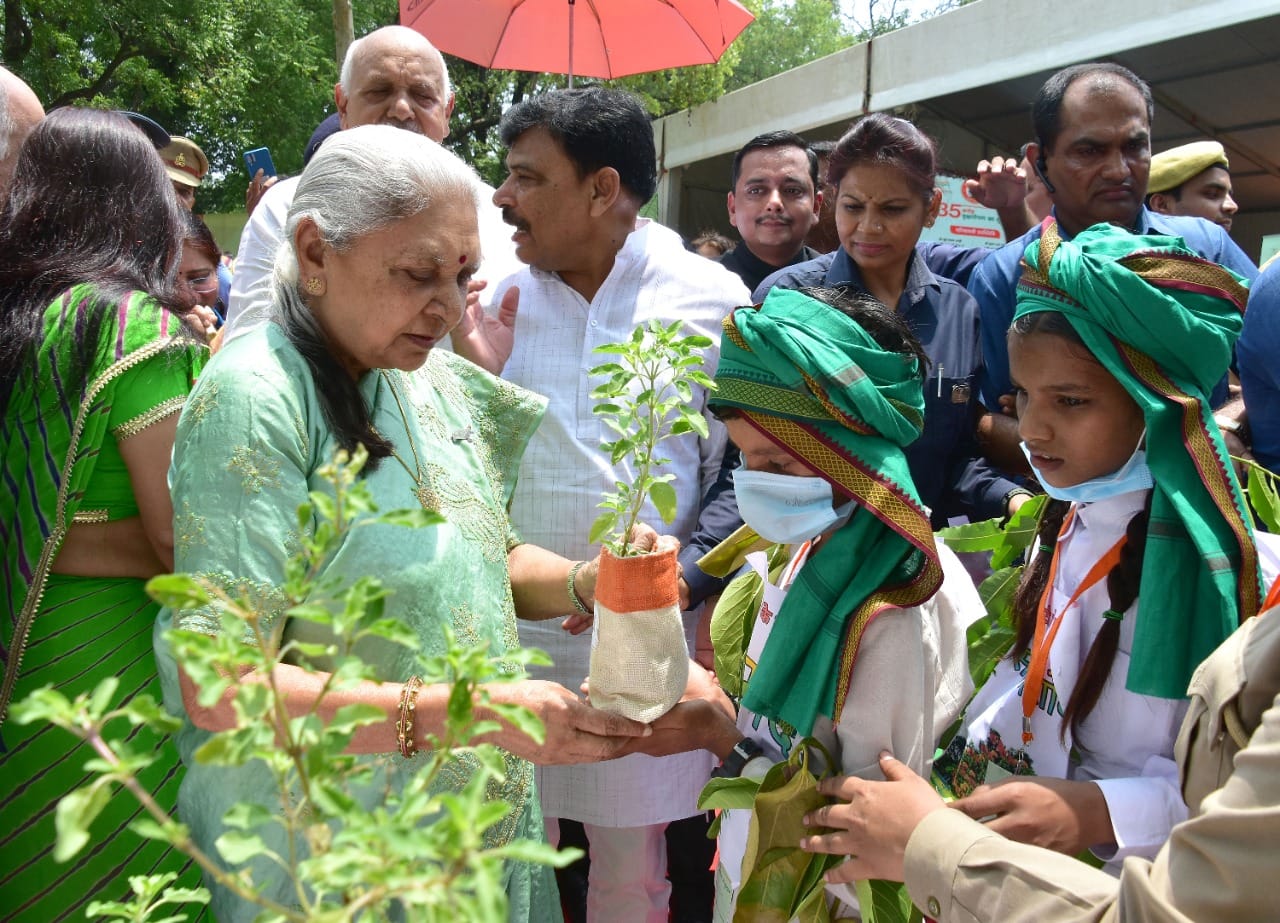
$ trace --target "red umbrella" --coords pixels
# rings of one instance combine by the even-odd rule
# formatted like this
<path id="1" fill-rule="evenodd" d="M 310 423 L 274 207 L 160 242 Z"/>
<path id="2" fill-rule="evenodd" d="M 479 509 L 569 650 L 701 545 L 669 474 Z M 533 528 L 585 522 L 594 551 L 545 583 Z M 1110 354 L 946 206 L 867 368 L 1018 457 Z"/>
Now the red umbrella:
<path id="1" fill-rule="evenodd" d="M 499 0 L 400 0 L 401 22 L 425 35 L 440 51 L 492 68 L 568 74 L 570 86 L 574 75 L 610 78 L 674 67 L 715 62 L 754 16 L 735 0 Z"/>

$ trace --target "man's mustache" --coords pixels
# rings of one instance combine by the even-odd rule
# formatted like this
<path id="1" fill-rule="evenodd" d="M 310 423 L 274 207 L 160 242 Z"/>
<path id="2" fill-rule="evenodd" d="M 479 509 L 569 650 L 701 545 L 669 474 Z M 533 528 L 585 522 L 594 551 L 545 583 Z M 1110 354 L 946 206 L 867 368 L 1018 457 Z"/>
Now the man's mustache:
<path id="1" fill-rule="evenodd" d="M 502 208 L 502 216 L 504 223 L 511 225 L 518 230 L 528 232 L 529 226 L 527 222 L 517 217 L 514 211 L 508 207 Z"/>

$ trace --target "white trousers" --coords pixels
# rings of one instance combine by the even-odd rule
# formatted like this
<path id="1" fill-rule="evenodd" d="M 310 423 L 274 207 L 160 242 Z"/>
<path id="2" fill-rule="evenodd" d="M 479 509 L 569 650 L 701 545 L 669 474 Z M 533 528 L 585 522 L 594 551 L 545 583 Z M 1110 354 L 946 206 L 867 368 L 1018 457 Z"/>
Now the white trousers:
<path id="1" fill-rule="evenodd" d="M 666 823 L 639 827 L 612 828 L 583 824 L 589 843 L 590 866 L 587 901 L 587 923 L 668 923 L 671 888 L 667 876 Z M 548 840 L 559 845 L 559 823 L 557 818 L 545 818 Z"/>

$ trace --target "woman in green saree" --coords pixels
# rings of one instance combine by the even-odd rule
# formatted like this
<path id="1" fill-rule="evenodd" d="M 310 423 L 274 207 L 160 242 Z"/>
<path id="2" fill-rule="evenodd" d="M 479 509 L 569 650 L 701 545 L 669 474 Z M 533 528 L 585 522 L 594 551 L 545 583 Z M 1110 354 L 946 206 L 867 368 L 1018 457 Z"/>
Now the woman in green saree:
<path id="1" fill-rule="evenodd" d="M 144 592 L 145 579 L 172 569 L 172 513 L 165 476 L 178 416 L 206 352 L 176 312 L 172 280 L 182 239 L 182 215 L 156 152 L 139 130 L 117 114 L 64 108 L 54 112 L 32 133 L 21 152 L 0 227 L 0 448 L 3 453 L 0 522 L 6 613 L 0 623 L 0 653 L 4 668 L 0 698 L 0 921 L 83 919 L 87 903 L 127 898 L 129 876 L 175 871 L 186 885 L 198 884 L 198 870 L 157 841 L 115 836 L 138 814 L 132 799 L 114 798 L 93 824 L 91 845 L 66 865 L 51 859 L 58 799 L 90 779 L 83 766 L 91 751 L 49 724 L 18 725 L 7 718 L 10 704 L 50 683 L 71 698 L 110 677 L 119 679 L 118 699 L 160 691 L 149 637 L 157 609 Z M 175 805 L 181 771 L 172 743 L 139 731 L 130 746 L 159 757 L 139 778 L 161 805 Z"/>

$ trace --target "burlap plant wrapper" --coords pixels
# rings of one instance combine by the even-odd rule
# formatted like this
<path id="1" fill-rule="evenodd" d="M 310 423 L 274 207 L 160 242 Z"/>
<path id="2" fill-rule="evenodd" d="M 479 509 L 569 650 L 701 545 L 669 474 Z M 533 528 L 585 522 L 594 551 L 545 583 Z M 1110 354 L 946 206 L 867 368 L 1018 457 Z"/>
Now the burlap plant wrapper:
<path id="1" fill-rule="evenodd" d="M 688 652 L 679 602 L 676 550 L 619 559 L 604 548 L 597 583 L 589 681 L 591 705 L 642 723 L 652 721 L 670 710 L 682 698 L 688 679 Z"/>

